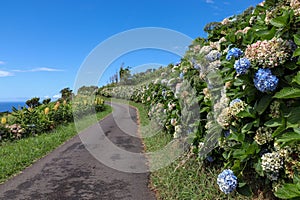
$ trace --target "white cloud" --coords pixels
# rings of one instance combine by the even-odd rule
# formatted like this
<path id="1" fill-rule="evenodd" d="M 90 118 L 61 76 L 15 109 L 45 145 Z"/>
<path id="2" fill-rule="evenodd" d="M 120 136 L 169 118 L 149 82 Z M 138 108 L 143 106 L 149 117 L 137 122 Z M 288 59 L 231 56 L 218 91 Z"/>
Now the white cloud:
<path id="1" fill-rule="evenodd" d="M 213 4 L 215 2 L 212 0 L 205 0 L 206 3 Z"/>
<path id="2" fill-rule="evenodd" d="M 13 75 L 11 72 L 5 71 L 0 70 L 0 77 L 14 76 Z"/>
<path id="3" fill-rule="evenodd" d="M 59 94 L 57 94 L 52 97 L 55 99 L 57 99 L 61 97 L 61 95 Z"/>
<path id="4" fill-rule="evenodd" d="M 0 60 L 0 65 L 5 65 L 7 63 L 5 62 Z"/>
<path id="5" fill-rule="evenodd" d="M 40 72 L 44 71 L 49 72 L 55 72 L 64 71 L 60 69 L 51 68 L 43 67 L 41 68 L 35 68 L 27 70 L 12 70 L 15 72 Z"/>

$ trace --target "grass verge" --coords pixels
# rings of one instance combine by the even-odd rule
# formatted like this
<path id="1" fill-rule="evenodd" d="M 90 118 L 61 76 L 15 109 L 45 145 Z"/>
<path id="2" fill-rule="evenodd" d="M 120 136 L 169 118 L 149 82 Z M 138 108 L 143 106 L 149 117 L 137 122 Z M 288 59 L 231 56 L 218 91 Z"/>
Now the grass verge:
<path id="1" fill-rule="evenodd" d="M 29 166 L 37 160 L 44 156 L 74 136 L 78 134 L 74 122 L 59 126 L 56 129 L 48 133 L 41 134 L 35 137 L 30 137 L 15 141 L 11 142 L 4 142 L 0 144 L 0 183 L 2 183 L 25 168 Z M 94 118 L 91 116 L 86 116 L 81 119 L 77 124 L 77 128 L 81 131 L 88 127 L 94 123 Z M 103 118 L 112 112 L 112 108 L 105 104 L 105 111 L 97 113 L 97 117 L 99 120 Z"/>
<path id="2" fill-rule="evenodd" d="M 236 200 L 248 200 L 253 198 L 243 196 L 237 193 L 234 193 L 227 195 L 220 191 L 216 182 L 218 174 L 222 171 L 221 167 L 204 166 L 203 163 L 197 160 L 196 156 L 189 158 L 186 154 L 179 159 L 175 161 L 170 165 L 164 168 L 158 170 L 150 173 L 150 181 L 153 188 L 156 192 L 158 199 L 191 200 L 193 199 L 198 200 L 225 200 L 229 199 Z M 172 140 L 172 137 L 162 132 L 161 134 L 156 134 L 155 136 L 143 139 L 146 148 L 146 152 L 152 152 L 161 149 Z M 139 112 L 141 126 L 146 125 L 150 122 L 147 116 L 147 112 L 143 104 L 117 99 L 112 99 L 113 102 L 126 103 L 137 108 Z"/>

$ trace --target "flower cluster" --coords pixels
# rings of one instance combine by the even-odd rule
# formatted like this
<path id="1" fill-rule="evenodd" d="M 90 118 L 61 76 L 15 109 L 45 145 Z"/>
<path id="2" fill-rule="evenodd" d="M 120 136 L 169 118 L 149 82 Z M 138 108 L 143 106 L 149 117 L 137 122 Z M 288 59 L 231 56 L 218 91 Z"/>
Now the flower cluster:
<path id="1" fill-rule="evenodd" d="M 245 34 L 252 28 L 250 27 L 246 27 L 242 30 L 239 30 L 235 32 L 235 36 L 236 35 L 239 33 Z"/>
<path id="2" fill-rule="evenodd" d="M 280 116 L 280 102 L 276 101 L 275 101 L 271 103 L 270 108 L 270 112 L 269 116 L 273 118 L 279 118 Z"/>
<path id="3" fill-rule="evenodd" d="M 234 67 L 238 75 L 241 75 L 246 74 L 251 65 L 250 61 L 246 58 L 240 58 L 240 59 L 235 61 Z"/>
<path id="4" fill-rule="evenodd" d="M 237 98 L 230 102 L 229 112 L 232 116 L 236 116 L 239 113 L 244 110 L 246 106 L 245 102 L 244 102 L 241 100 Z"/>
<path id="5" fill-rule="evenodd" d="M 176 125 L 175 127 L 175 131 L 173 136 L 175 140 L 176 139 L 179 138 L 182 133 L 182 126 L 180 125 Z"/>
<path id="6" fill-rule="evenodd" d="M 271 141 L 273 140 L 272 135 L 273 132 L 271 128 L 267 127 L 259 127 L 256 132 L 256 134 L 254 138 L 255 141 L 260 145 L 266 144 L 266 143 Z"/>
<path id="7" fill-rule="evenodd" d="M 222 173 L 219 174 L 217 179 L 217 183 L 219 186 L 220 190 L 226 194 L 228 194 L 232 192 L 236 189 L 237 185 L 237 178 L 234 174 L 232 170 L 228 169 L 224 169 Z"/>
<path id="8" fill-rule="evenodd" d="M 269 67 L 267 68 L 272 68 L 282 64 L 285 62 L 290 55 L 290 46 L 288 41 L 284 41 L 283 39 L 279 38 L 274 38 L 270 40 L 258 41 L 250 45 L 248 45 L 245 51 L 245 55 L 251 62 L 256 63 L 264 68 Z"/>
<path id="9" fill-rule="evenodd" d="M 233 57 L 236 58 L 237 58 L 243 55 L 243 51 L 242 51 L 238 48 L 232 48 L 227 52 L 226 59 L 229 60 Z"/>
<path id="10" fill-rule="evenodd" d="M 24 131 L 24 129 L 20 126 L 22 125 L 14 124 L 12 125 L 8 125 L 5 127 L 9 129 L 9 130 L 13 135 L 13 137 L 17 138 L 21 138 L 22 134 Z"/>
<path id="11" fill-rule="evenodd" d="M 230 125 L 231 117 L 230 108 L 228 107 L 226 108 L 224 108 L 221 112 L 217 118 L 217 120 L 218 124 L 224 128 L 226 128 Z"/>
<path id="12" fill-rule="evenodd" d="M 294 10 L 294 14 L 298 16 L 300 15 L 300 1 L 298 0 L 290 0 L 290 7 Z"/>
<path id="13" fill-rule="evenodd" d="M 211 62 L 213 62 L 219 59 L 220 59 L 221 55 L 221 53 L 220 52 L 216 50 L 214 50 L 210 51 L 206 56 L 206 59 Z"/>
<path id="14" fill-rule="evenodd" d="M 256 73 L 254 79 L 254 84 L 257 89 L 262 92 L 267 92 L 274 91 L 276 88 L 279 80 L 276 76 L 272 75 L 272 73 L 270 69 L 266 68 L 267 69 L 259 69 Z"/>
<path id="15" fill-rule="evenodd" d="M 261 164 L 263 171 L 265 171 L 270 179 L 273 180 L 277 180 L 279 174 L 279 170 L 283 168 L 283 161 L 282 157 L 281 157 L 279 152 L 273 152 L 271 153 L 267 153 L 263 154 L 262 158 L 262 162 Z"/>

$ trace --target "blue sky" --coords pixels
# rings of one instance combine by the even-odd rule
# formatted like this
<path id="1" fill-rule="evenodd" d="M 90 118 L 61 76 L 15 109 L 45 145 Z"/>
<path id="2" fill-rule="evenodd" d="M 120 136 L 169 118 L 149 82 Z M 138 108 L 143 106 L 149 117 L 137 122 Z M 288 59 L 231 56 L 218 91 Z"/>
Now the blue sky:
<path id="1" fill-rule="evenodd" d="M 79 69 L 86 58 L 97 45 L 114 35 L 134 28 L 153 27 L 158 27 L 170 29 L 180 32 L 194 39 L 199 36 L 206 37 L 203 28 L 208 22 L 219 21 L 226 17 L 240 13 L 250 6 L 255 6 L 262 0 L 189 0 L 185 1 L 177 0 L 76 0 L 0 0 L 0 6 L 0 86 L 0 101 L 11 101 L 24 100 L 34 97 L 52 97 L 58 94 L 61 89 L 68 87 L 72 89 Z M 148 63 L 154 63 L 165 64 L 177 62 L 179 57 L 162 51 L 152 50 L 146 50 L 141 52 L 134 52 L 122 56 L 109 66 L 108 74 L 115 72 L 120 66 L 123 61 L 126 66 L 134 67 Z M 108 75 L 100 80 L 99 85 L 105 84 L 109 79 Z"/>

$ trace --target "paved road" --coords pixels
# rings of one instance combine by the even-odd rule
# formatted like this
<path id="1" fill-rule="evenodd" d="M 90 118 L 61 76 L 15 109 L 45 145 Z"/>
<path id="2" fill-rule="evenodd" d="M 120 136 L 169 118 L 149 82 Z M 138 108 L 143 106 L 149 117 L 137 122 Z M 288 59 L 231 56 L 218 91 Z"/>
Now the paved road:
<path id="1" fill-rule="evenodd" d="M 149 177 L 149 173 L 127 173 L 115 170 L 103 164 L 93 157 L 85 147 L 81 141 L 80 137 L 91 136 L 97 139 L 99 125 L 95 124 L 75 137 L 45 157 L 41 159 L 18 175 L 14 177 L 0 186 L 0 200 L 7 200 L 22 199 L 27 200 L 37 199 L 50 200 L 77 200 L 86 199 L 133 200 L 150 200 L 155 199 L 155 194 L 148 187 Z M 137 119 L 136 110 L 132 108 L 128 109 L 125 105 L 113 104 L 114 111 L 114 115 L 110 115 L 100 122 L 100 124 L 105 134 L 111 141 L 124 150 L 137 153 L 143 152 L 143 146 L 140 139 L 126 134 L 119 127 L 121 124 L 115 120 L 116 116 L 125 124 L 130 124 L 131 128 L 131 133 L 137 134 L 137 126 L 136 121 Z M 112 161 L 119 158 L 111 156 Z"/>

